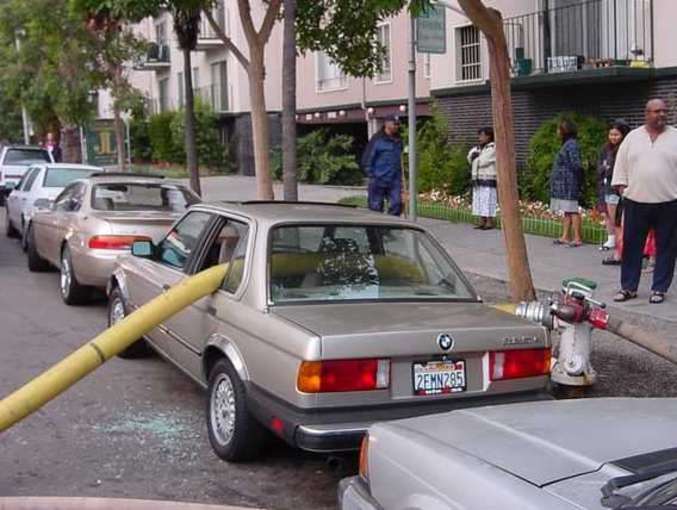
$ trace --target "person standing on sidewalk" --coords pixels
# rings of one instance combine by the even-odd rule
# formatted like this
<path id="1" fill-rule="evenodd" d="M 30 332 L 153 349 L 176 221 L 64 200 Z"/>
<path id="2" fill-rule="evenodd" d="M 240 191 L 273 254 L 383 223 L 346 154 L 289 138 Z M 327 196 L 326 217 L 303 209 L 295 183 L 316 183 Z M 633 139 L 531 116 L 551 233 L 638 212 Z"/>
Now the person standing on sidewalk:
<path id="1" fill-rule="evenodd" d="M 402 148 L 402 141 L 399 135 L 400 120 L 395 116 L 390 116 L 385 119 L 383 129 L 373 136 L 369 142 L 362 158 L 362 165 L 369 178 L 368 191 L 368 207 L 374 211 L 383 212 L 385 199 L 388 199 L 388 214 L 400 217 L 402 210 L 402 170 L 401 166 Z"/>
<path id="2" fill-rule="evenodd" d="M 582 245 L 581 232 L 581 217 L 579 211 L 579 202 L 581 195 L 583 179 L 583 171 L 581 161 L 580 150 L 577 140 L 577 127 L 571 120 L 563 120 L 559 126 L 559 135 L 562 141 L 561 147 L 555 159 L 550 177 L 551 197 L 550 209 L 564 214 L 562 235 L 559 239 L 553 240 L 554 244 L 575 248 Z M 572 239 L 569 240 L 570 230 L 573 230 Z"/>
<path id="3" fill-rule="evenodd" d="M 474 228 L 482 230 L 489 230 L 495 228 L 494 220 L 496 216 L 497 204 L 497 179 L 496 156 L 493 127 L 483 127 L 478 132 L 478 138 L 479 144 L 471 149 L 468 154 L 467 159 L 471 166 L 471 177 L 473 189 L 472 204 L 472 215 L 480 217 L 480 223 Z"/>
<path id="4" fill-rule="evenodd" d="M 616 211 L 620 201 L 620 197 L 612 187 L 611 184 L 616 156 L 621 143 L 630 130 L 629 126 L 621 121 L 616 121 L 611 126 L 608 132 L 608 141 L 602 149 L 599 157 L 597 166 L 598 188 L 598 199 L 605 217 L 608 236 L 607 240 L 601 247 L 602 250 L 613 250 L 619 237 L 616 232 L 619 228 L 616 224 Z"/>
<path id="5" fill-rule="evenodd" d="M 645 110 L 645 124 L 629 133 L 619 150 L 615 164 L 612 185 L 623 198 L 624 205 L 623 244 L 621 271 L 621 290 L 614 296 L 614 301 L 620 302 L 636 298 L 641 273 L 643 251 L 649 229 L 655 229 L 656 258 L 650 303 L 662 303 L 673 279 L 677 252 L 677 128 L 667 125 L 668 109 L 664 100 L 652 99 L 647 104 Z"/>

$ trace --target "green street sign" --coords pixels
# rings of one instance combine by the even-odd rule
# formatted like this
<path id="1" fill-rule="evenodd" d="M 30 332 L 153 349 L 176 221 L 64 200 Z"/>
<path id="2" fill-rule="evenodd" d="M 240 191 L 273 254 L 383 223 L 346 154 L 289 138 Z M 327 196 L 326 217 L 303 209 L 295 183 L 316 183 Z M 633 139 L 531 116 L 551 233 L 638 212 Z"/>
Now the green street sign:
<path id="1" fill-rule="evenodd" d="M 421 53 L 427 53 L 442 54 L 446 53 L 446 28 L 445 7 L 438 5 L 432 5 L 423 13 L 416 18 L 416 31 L 417 51 Z"/>
<path id="2" fill-rule="evenodd" d="M 117 149 L 114 122 L 111 120 L 103 120 L 99 119 L 89 124 L 85 130 L 87 163 L 96 166 L 110 166 L 117 165 Z"/>

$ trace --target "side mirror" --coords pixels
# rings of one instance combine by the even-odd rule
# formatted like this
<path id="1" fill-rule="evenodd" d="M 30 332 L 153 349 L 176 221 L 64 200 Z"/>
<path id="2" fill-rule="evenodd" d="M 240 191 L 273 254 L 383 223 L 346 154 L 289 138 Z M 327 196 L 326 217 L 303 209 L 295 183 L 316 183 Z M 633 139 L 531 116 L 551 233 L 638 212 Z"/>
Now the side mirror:
<path id="1" fill-rule="evenodd" d="M 45 198 L 36 200 L 33 206 L 35 210 L 51 210 L 53 207 L 53 201 L 49 199 L 43 199 Z"/>
<path id="2" fill-rule="evenodd" d="M 148 258 L 152 257 L 153 251 L 153 245 L 151 241 L 146 240 L 134 241 L 131 248 L 131 252 L 133 256 L 144 258 Z"/>
<path id="3" fill-rule="evenodd" d="M 5 184 L 5 188 L 9 194 L 10 193 L 17 187 L 17 183 L 15 182 L 8 182 L 6 183 Z"/>

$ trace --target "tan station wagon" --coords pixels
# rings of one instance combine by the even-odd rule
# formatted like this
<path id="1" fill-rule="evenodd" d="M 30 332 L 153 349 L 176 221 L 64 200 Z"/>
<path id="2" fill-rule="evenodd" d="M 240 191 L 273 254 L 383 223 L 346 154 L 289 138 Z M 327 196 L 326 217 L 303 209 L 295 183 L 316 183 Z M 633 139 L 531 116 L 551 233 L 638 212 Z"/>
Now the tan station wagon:
<path id="1" fill-rule="evenodd" d="M 60 268 L 60 291 L 62 299 L 68 304 L 78 304 L 88 300 L 92 289 L 106 287 L 118 256 L 123 253 L 128 252 L 133 242 L 140 239 L 159 240 L 165 235 L 171 226 L 185 211 L 189 205 L 199 202 L 199 197 L 182 185 L 156 177 L 126 173 L 96 173 L 87 178 L 75 180 L 64 188 L 54 201 L 50 208 L 36 213 L 26 227 L 26 245 L 29 271 L 45 271 L 50 265 Z"/>
<path id="2" fill-rule="evenodd" d="M 305 203 L 246 202 L 202 204 L 191 207 L 160 243 L 134 242 L 131 255 L 120 258 L 108 287 L 111 324 L 190 275 L 222 262 L 230 265 L 221 289 L 165 322 L 123 353 L 123 357 L 140 356 L 148 344 L 208 390 L 207 423 L 211 445 L 221 458 L 232 461 L 250 459 L 260 451 L 266 429 L 301 449 L 323 452 L 357 449 L 364 431 L 374 422 L 435 413 L 464 407 L 544 398 L 550 366 L 550 339 L 545 329 L 484 305 L 451 258 L 422 226 L 396 218 L 337 205 Z"/>

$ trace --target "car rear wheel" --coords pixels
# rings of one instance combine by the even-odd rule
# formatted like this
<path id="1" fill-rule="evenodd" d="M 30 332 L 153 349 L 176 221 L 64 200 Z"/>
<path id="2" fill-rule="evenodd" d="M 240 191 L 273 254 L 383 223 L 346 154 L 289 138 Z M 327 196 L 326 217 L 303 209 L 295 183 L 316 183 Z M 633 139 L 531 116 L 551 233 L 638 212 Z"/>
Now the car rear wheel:
<path id="1" fill-rule="evenodd" d="M 27 226 L 22 220 L 21 242 L 21 247 L 24 252 L 28 251 L 27 250 L 27 243 L 28 239 L 27 235 L 28 231 L 28 227 L 30 226 L 30 222 Z"/>
<path id="2" fill-rule="evenodd" d="M 63 302 L 69 305 L 75 305 L 85 303 L 90 296 L 90 289 L 80 284 L 77 280 L 73 267 L 71 255 L 68 246 L 64 246 L 61 257 L 60 278 L 60 291 Z"/>
<path id="3" fill-rule="evenodd" d="M 207 412 L 207 422 L 209 439 L 215 453 L 223 460 L 234 462 L 253 460 L 259 455 L 266 438 L 266 432 L 263 426 L 252 416 L 247 408 L 246 398 L 244 385 L 229 361 L 224 358 L 216 362 L 211 371 L 209 377 Z"/>
<path id="4" fill-rule="evenodd" d="M 128 314 L 126 306 L 119 287 L 115 287 L 112 291 L 109 297 L 108 308 L 108 326 L 111 327 L 125 318 Z M 118 354 L 118 357 L 125 359 L 134 359 L 146 357 L 151 354 L 151 349 L 143 338 L 140 338 Z"/>
<path id="5" fill-rule="evenodd" d="M 27 259 L 29 271 L 34 272 L 41 272 L 46 271 L 50 268 L 48 262 L 40 256 L 37 250 L 35 240 L 35 234 L 32 225 L 29 225 L 28 231 L 26 235 L 27 239 Z"/>
<path id="6" fill-rule="evenodd" d="M 9 214 L 9 210 L 5 207 L 5 233 L 7 237 L 14 238 L 18 238 L 19 234 L 18 230 L 13 226 L 10 220 Z"/>

